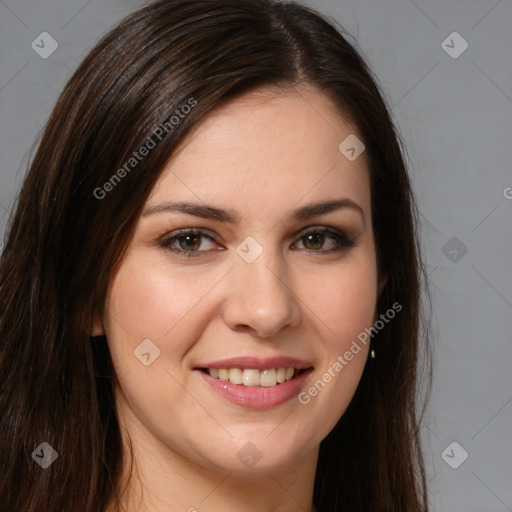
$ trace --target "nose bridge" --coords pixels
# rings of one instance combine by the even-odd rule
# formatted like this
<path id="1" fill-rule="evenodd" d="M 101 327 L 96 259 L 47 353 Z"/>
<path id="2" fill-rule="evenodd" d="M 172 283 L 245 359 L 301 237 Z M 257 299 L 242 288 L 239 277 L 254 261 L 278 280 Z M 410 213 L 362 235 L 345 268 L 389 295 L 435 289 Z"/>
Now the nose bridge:
<path id="1" fill-rule="evenodd" d="M 230 281 L 227 302 L 224 312 L 224 318 L 227 324 L 233 329 L 248 328 L 257 332 L 259 336 L 265 338 L 273 335 L 287 325 L 296 325 L 300 320 L 300 313 L 293 290 L 293 284 L 286 281 L 286 273 L 284 264 L 278 250 L 268 247 L 264 247 L 249 237 L 237 249 L 233 269 L 230 273 Z"/>
<path id="2" fill-rule="evenodd" d="M 250 296 L 255 300 L 265 297 L 282 301 L 287 298 L 289 290 L 284 283 L 284 272 L 283 265 L 278 256 L 277 251 L 267 248 L 254 262 L 250 263 L 243 261 L 237 263 L 239 275 L 243 276 L 243 282 L 245 282 Z M 261 304 L 266 304 L 263 300 Z"/>

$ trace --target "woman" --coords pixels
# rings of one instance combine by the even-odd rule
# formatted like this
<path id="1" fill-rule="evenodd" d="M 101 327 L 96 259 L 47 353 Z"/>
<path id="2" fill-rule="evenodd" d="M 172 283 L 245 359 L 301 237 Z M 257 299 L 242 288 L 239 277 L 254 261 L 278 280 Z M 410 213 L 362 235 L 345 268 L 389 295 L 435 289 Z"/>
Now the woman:
<path id="1" fill-rule="evenodd" d="M 66 86 L 52 114 L 23 185 L 9 228 L 0 264 L 1 414 L 1 454 L 5 464 L 0 490 L 2 508 L 9 511 L 209 511 L 226 510 L 311 511 L 428 511 L 427 494 L 419 437 L 421 417 L 417 410 L 418 366 L 428 369 L 426 339 L 421 343 L 420 285 L 424 270 L 420 256 L 413 195 L 393 124 L 383 99 L 361 56 L 325 18 L 300 4 L 258 0 L 167 0 L 154 3 L 129 16 L 92 50 Z"/>

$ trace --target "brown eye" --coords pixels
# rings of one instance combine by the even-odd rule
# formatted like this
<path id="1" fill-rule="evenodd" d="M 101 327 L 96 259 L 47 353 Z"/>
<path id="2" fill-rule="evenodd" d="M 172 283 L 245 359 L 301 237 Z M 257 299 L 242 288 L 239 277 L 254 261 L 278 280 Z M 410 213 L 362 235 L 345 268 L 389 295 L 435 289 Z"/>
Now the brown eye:
<path id="1" fill-rule="evenodd" d="M 308 235 L 302 238 L 306 241 L 304 245 L 309 249 L 321 249 L 324 243 L 325 238 L 323 234 L 318 233 L 314 233 Z"/>
<path id="2" fill-rule="evenodd" d="M 194 251 L 200 247 L 201 243 L 201 236 L 197 235 L 187 235 L 176 238 L 178 242 L 180 247 L 184 250 L 189 250 Z"/>
<path id="3" fill-rule="evenodd" d="M 208 246 L 208 242 L 215 245 L 213 237 L 201 231 L 193 230 L 183 230 L 183 231 L 172 234 L 161 239 L 158 244 L 163 248 L 179 255 L 187 257 L 193 257 L 200 256 L 205 252 L 210 252 L 211 248 L 205 247 L 201 247 L 206 243 Z"/>
<path id="4" fill-rule="evenodd" d="M 313 252 L 324 253 L 328 253 L 355 246 L 355 240 L 350 238 L 343 232 L 330 229 L 316 229 L 307 231 L 300 239 L 306 249 Z M 334 247 L 322 249 L 329 239 L 335 242 Z"/>

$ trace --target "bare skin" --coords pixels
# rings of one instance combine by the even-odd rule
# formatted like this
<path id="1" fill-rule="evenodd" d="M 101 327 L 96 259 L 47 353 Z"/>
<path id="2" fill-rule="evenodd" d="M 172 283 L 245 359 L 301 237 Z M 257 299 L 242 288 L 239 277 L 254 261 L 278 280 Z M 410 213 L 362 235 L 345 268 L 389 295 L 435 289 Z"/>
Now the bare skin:
<path id="1" fill-rule="evenodd" d="M 116 389 L 117 407 L 125 443 L 130 437 L 137 467 L 128 480 L 129 455 L 124 460 L 124 483 L 130 483 L 122 499 L 125 510 L 149 512 L 218 512 L 222 511 L 271 512 L 313 511 L 313 488 L 319 445 L 347 408 L 358 385 L 368 354 L 367 345 L 338 373 L 331 367 L 363 330 L 373 325 L 379 288 L 371 215 L 369 173 L 364 154 L 351 162 L 337 149 L 341 141 L 358 131 L 323 94 L 314 89 L 303 87 L 286 93 L 265 88 L 229 102 L 203 120 L 169 162 L 147 201 L 146 208 L 172 201 L 200 203 L 238 213 L 239 223 L 197 217 L 186 213 L 164 210 L 141 216 L 128 251 L 113 279 L 107 298 L 105 317 L 95 322 L 95 333 L 106 333 L 119 383 Z M 306 391 L 331 368 L 331 380 L 307 403 L 301 403 L 296 396 L 275 407 L 257 409 L 236 405 L 212 389 L 197 367 L 207 362 L 241 356 L 271 357 L 288 356 L 307 361 L 312 367 L 301 390 Z M 359 206 L 343 208 L 302 220 L 292 219 L 292 212 L 306 205 L 345 198 Z M 134 350 L 147 338 L 160 350 L 160 355 L 147 367 L 134 354 Z M 354 245 L 344 247 L 329 233 L 310 235 L 310 228 L 329 228 L 345 233 Z M 251 468 L 242 461 L 239 452 L 248 442 L 261 457 Z M 254 251 L 259 245 L 263 252 L 250 264 L 236 250 L 241 247 Z M 205 233 L 185 239 L 177 231 L 192 227 Z M 194 253 L 193 258 L 170 251 L 169 246 Z M 250 236 L 258 246 L 243 245 Z M 165 239 L 167 247 L 158 244 Z"/>

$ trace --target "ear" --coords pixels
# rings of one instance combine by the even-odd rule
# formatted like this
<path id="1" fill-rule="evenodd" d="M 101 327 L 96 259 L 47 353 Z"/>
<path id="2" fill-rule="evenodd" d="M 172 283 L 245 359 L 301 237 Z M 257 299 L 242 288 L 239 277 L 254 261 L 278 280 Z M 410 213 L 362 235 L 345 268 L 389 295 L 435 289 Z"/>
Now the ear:
<path id="1" fill-rule="evenodd" d="M 388 281 L 389 275 L 387 272 L 385 275 L 381 275 L 379 278 L 378 283 L 378 296 L 379 298 L 384 288 Z"/>
<path id="2" fill-rule="evenodd" d="M 104 335 L 105 333 L 103 322 L 99 313 L 95 311 L 94 315 L 93 316 L 92 331 L 91 336 L 97 336 Z"/>

